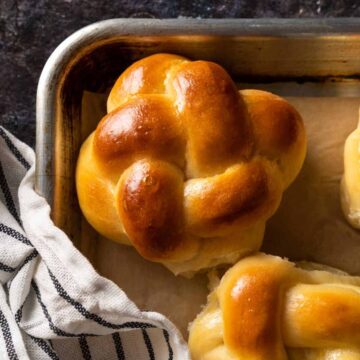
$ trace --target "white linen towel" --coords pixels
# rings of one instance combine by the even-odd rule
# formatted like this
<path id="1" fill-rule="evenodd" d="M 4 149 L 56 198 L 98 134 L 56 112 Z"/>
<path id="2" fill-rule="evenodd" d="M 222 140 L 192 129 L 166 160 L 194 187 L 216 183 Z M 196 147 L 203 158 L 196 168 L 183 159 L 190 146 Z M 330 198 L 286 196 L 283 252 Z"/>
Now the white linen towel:
<path id="1" fill-rule="evenodd" d="M 176 360 L 185 360 L 190 359 L 187 347 L 176 327 L 161 314 L 153 312 L 141 312 L 122 290 L 113 283 L 97 274 L 91 265 L 61 230 L 55 227 L 50 218 L 50 209 L 45 200 L 34 191 L 35 156 L 31 148 L 18 140 L 0 126 L 0 339 L 0 359 L 20 360 L 25 359 L 61 359 L 70 360 L 77 359 Z"/>

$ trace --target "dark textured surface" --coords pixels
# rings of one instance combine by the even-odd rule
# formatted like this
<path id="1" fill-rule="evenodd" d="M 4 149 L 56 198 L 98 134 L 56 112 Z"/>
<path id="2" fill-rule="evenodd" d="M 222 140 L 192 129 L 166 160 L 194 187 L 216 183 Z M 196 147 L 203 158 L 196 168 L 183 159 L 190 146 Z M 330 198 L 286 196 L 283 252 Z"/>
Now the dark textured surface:
<path id="1" fill-rule="evenodd" d="M 188 17 L 210 18 L 279 17 L 327 17 L 360 16 L 360 0 L 277 0 L 226 0 L 222 1 L 214 0 L 181 1 L 167 0 L 0 0 L 0 123 L 21 139 L 33 147 L 35 142 L 35 98 L 37 82 L 44 63 L 56 46 L 65 38 L 79 28 L 96 21 L 118 17 L 150 17 L 165 18 Z"/>

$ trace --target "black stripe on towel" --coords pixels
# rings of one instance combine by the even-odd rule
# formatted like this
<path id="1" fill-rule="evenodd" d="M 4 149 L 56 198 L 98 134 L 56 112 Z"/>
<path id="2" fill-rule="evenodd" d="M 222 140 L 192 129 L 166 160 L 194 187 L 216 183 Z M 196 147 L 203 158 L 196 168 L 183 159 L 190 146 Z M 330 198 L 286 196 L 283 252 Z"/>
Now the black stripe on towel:
<path id="1" fill-rule="evenodd" d="M 36 249 L 34 249 L 25 259 L 21 266 L 20 266 L 18 270 L 20 271 L 24 266 L 32 260 L 37 257 L 38 253 Z M 22 318 L 22 312 L 24 304 L 16 311 L 15 316 L 15 321 L 19 324 Z M 9 282 L 8 289 L 10 289 L 12 282 Z"/>
<path id="2" fill-rule="evenodd" d="M 77 311 L 86 318 L 94 321 L 100 325 L 110 328 L 115 329 L 126 329 L 124 328 L 139 329 L 155 328 L 157 327 L 149 323 L 135 322 L 128 322 L 121 324 L 114 324 L 107 321 L 96 314 L 90 313 L 82 304 L 71 298 L 51 271 L 48 269 L 49 275 L 59 295 L 65 299 L 69 303 L 74 306 Z M 172 360 L 173 358 L 173 351 L 170 344 L 169 339 L 168 332 L 165 330 L 163 330 L 166 343 L 167 343 L 169 351 L 169 359 Z M 165 332 L 168 336 L 166 338 Z M 147 332 L 145 336 L 148 336 Z"/>
<path id="3" fill-rule="evenodd" d="M 84 360 L 90 360 L 92 359 L 89 347 L 85 336 L 81 336 L 79 337 L 79 341 L 80 349 L 81 349 Z"/>
<path id="4" fill-rule="evenodd" d="M 21 320 L 22 318 L 22 314 L 23 306 L 25 305 L 23 305 L 16 311 L 15 316 L 15 320 L 18 324 Z"/>
<path id="5" fill-rule="evenodd" d="M 11 214 L 20 226 L 21 226 L 21 221 L 18 214 L 9 188 L 1 162 L 0 163 L 0 187 L 4 195 L 7 208 Z"/>
<path id="6" fill-rule="evenodd" d="M 13 228 L 9 227 L 2 223 L 0 223 L 0 232 L 2 232 L 16 240 L 17 240 L 27 245 L 32 246 L 33 246 L 31 242 L 24 236 Z"/>
<path id="7" fill-rule="evenodd" d="M 34 250 L 27 256 L 21 265 L 17 268 L 12 267 L 2 263 L 1 261 L 0 264 L 0 270 L 7 272 L 13 272 L 17 270 L 20 271 L 22 268 L 24 266 L 38 255 L 38 254 L 37 250 Z"/>
<path id="8" fill-rule="evenodd" d="M 85 336 L 97 336 L 94 334 L 75 334 L 69 333 L 60 329 L 54 324 L 45 304 L 43 303 L 39 289 L 36 283 L 35 283 L 33 279 L 31 283 L 33 289 L 34 289 L 37 299 L 41 307 L 45 317 L 47 320 L 49 324 L 50 329 L 57 335 L 59 336 L 70 337 L 77 337 L 82 335 Z"/>
<path id="9" fill-rule="evenodd" d="M 59 358 L 53 349 L 49 346 L 45 340 L 31 336 L 30 337 L 45 353 L 53 360 L 59 360 Z"/>
<path id="10" fill-rule="evenodd" d="M 0 270 L 5 271 L 3 272 L 8 272 L 10 273 L 15 271 L 16 269 L 12 267 L 2 263 L 1 261 L 0 264 Z"/>
<path id="11" fill-rule="evenodd" d="M 173 350 L 170 344 L 169 334 L 167 330 L 163 329 L 163 331 L 164 337 L 168 347 L 169 355 L 169 360 L 173 360 Z"/>
<path id="12" fill-rule="evenodd" d="M 19 162 L 23 165 L 26 170 L 29 170 L 31 166 L 30 165 L 27 161 L 22 155 L 21 153 L 8 136 L 4 130 L 0 127 L 0 136 L 3 138 L 7 145 L 9 149 Z"/>
<path id="13" fill-rule="evenodd" d="M 0 325 L 3 335 L 5 342 L 6 349 L 9 360 L 18 360 L 18 357 L 16 353 L 9 325 L 2 311 L 0 309 Z"/>
<path id="14" fill-rule="evenodd" d="M 121 338 L 119 333 L 113 333 L 112 336 L 114 343 L 118 359 L 119 360 L 125 360 L 125 355 L 122 343 Z"/>
<path id="15" fill-rule="evenodd" d="M 19 271 L 28 263 L 37 257 L 38 253 L 38 252 L 35 248 L 25 259 L 21 265 L 19 266 L 18 271 Z"/>
<path id="16" fill-rule="evenodd" d="M 32 260 L 37 257 L 38 253 L 36 249 L 34 249 L 25 259 L 23 263 L 17 268 L 18 272 L 28 263 Z M 7 284 L 7 289 L 10 290 L 12 283 L 13 279 L 11 279 Z"/>
<path id="17" fill-rule="evenodd" d="M 144 329 L 149 328 L 155 328 L 155 326 L 151 324 L 147 323 L 137 322 L 128 322 L 121 324 L 114 324 L 107 321 L 98 315 L 90 312 L 80 303 L 69 296 L 69 295 L 61 285 L 52 272 L 48 268 L 49 275 L 59 295 L 63 298 L 69 303 L 82 315 L 86 318 L 94 321 L 100 325 L 110 328 L 115 329 L 121 329 L 128 328 L 135 329 L 140 328 Z"/>
<path id="18" fill-rule="evenodd" d="M 151 360 L 155 360 L 155 356 L 152 344 L 149 336 L 146 330 L 144 329 L 142 329 L 142 332 L 145 344 L 149 355 L 149 359 Z"/>

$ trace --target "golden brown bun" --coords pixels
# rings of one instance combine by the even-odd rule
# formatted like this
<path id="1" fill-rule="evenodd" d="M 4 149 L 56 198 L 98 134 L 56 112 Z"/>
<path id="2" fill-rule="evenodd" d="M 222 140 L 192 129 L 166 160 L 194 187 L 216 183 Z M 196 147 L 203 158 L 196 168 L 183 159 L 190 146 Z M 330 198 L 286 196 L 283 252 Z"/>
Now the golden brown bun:
<path id="1" fill-rule="evenodd" d="M 76 174 L 77 190 L 81 208 L 88 221 L 103 235 L 113 240 L 134 246 L 141 255 L 150 260 L 162 263 L 175 273 L 190 273 L 222 263 L 233 263 L 241 257 L 260 248 L 266 221 L 276 210 L 284 190 L 294 179 L 302 166 L 306 149 L 305 132 L 301 117 L 294 108 L 283 99 L 270 93 L 254 90 L 237 91 L 236 86 L 224 69 L 215 63 L 203 61 L 191 61 L 175 55 L 159 54 L 142 59 L 130 66 L 117 80 L 108 98 L 108 112 L 81 148 Z"/>
<path id="2" fill-rule="evenodd" d="M 360 121 L 358 126 L 348 137 L 345 143 L 344 154 L 344 175 L 341 184 L 341 203 L 344 214 L 350 224 L 355 228 L 360 229 Z"/>
<path id="3" fill-rule="evenodd" d="M 189 346 L 193 360 L 317 360 L 360 360 L 360 277 L 353 277 L 337 270 L 322 266 L 310 266 L 303 264 L 297 267 L 292 263 L 277 257 L 259 253 L 240 261 L 225 273 L 220 283 L 209 296 L 207 305 L 190 326 Z"/>

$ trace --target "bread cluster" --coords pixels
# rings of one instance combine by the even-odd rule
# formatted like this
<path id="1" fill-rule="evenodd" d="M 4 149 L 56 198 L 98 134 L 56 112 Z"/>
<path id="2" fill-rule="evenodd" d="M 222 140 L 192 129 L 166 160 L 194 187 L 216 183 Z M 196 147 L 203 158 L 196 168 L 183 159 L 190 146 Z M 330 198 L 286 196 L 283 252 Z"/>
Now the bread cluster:
<path id="1" fill-rule="evenodd" d="M 183 57 L 165 54 L 157 54 L 138 61 L 125 70 L 112 88 L 107 105 L 108 113 L 82 146 L 77 166 L 76 179 L 79 202 L 85 217 L 99 233 L 115 241 L 133 246 L 144 258 L 163 264 L 176 274 L 188 274 L 220 264 L 231 263 L 260 248 L 267 219 L 273 215 L 279 205 L 283 192 L 296 177 L 302 165 L 306 149 L 305 131 L 300 115 L 287 101 L 271 93 L 255 90 L 238 90 L 228 73 L 219 65 L 206 61 L 191 61 Z"/>
<path id="2" fill-rule="evenodd" d="M 306 153 L 306 136 L 301 116 L 287 101 L 270 93 L 257 90 L 238 90 L 228 73 L 219 65 L 206 61 L 191 61 L 178 55 L 157 54 L 134 63 L 118 78 L 108 97 L 107 108 L 108 112 L 82 146 L 77 164 L 76 179 L 79 203 L 86 218 L 99 233 L 115 241 L 132 246 L 146 259 L 164 264 L 174 273 L 187 275 L 222 264 L 233 264 L 242 258 L 238 263 L 228 270 L 209 295 L 207 305 L 190 326 L 189 346 L 193 360 L 360 360 L 360 279 L 330 268 L 307 263 L 295 264 L 274 256 L 257 253 L 262 243 L 266 222 L 278 208 L 283 193 L 300 171 Z M 360 132 L 358 128 L 347 140 L 345 148 L 345 172 L 342 184 L 342 202 L 344 211 L 351 224 L 360 228 L 360 179 L 359 154 Z"/>
<path id="3" fill-rule="evenodd" d="M 240 261 L 225 274 L 220 283 L 209 296 L 207 305 L 191 325 L 189 343 L 193 360 L 360 360 L 360 277 L 352 277 L 333 269 L 322 266 L 304 263 L 297 265 L 277 257 L 263 254 L 256 254 Z"/>

